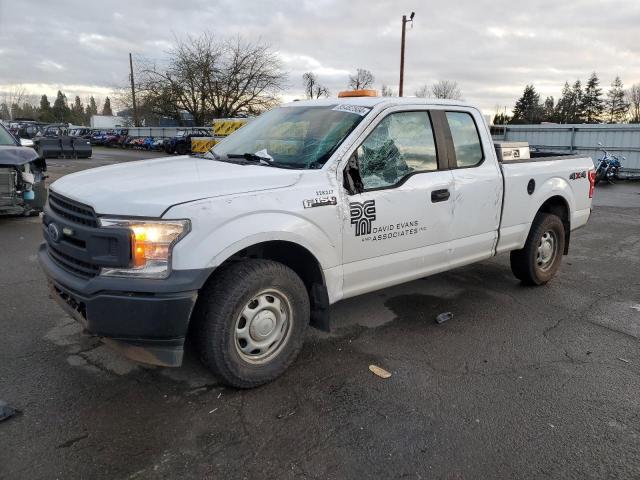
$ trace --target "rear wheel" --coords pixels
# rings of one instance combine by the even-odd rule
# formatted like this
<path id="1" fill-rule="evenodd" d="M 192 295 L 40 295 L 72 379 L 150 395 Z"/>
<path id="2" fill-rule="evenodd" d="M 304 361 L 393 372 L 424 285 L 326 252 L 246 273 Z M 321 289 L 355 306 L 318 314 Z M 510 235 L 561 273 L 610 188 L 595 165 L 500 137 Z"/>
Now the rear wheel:
<path id="1" fill-rule="evenodd" d="M 230 265 L 217 274 L 202 290 L 194 314 L 194 339 L 202 362 L 229 385 L 240 388 L 252 388 L 271 381 L 281 375 L 296 358 L 302 346 L 309 321 L 310 310 L 308 294 L 305 286 L 297 274 L 284 265 L 270 260 L 252 259 Z"/>
<path id="2" fill-rule="evenodd" d="M 538 213 L 535 218 L 523 249 L 512 251 L 510 255 L 511 268 L 514 275 L 524 283 L 530 285 L 543 285 L 554 277 L 560 266 L 565 244 L 565 235 L 563 223 L 558 216 L 546 213 Z"/>

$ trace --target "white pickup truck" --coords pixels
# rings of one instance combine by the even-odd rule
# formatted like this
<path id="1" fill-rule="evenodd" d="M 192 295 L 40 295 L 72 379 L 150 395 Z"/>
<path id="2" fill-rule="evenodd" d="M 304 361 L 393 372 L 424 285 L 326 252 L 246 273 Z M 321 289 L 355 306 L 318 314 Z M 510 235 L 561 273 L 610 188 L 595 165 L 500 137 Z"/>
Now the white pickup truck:
<path id="1" fill-rule="evenodd" d="M 119 164 L 71 174 L 53 183 L 43 218 L 44 238 L 38 255 L 56 300 L 89 330 L 136 361 L 179 367 L 188 332 L 203 362 L 229 385 L 247 389 L 275 379 L 294 361 L 301 348 L 308 324 L 328 331 L 330 305 L 342 299 L 384 288 L 510 252 L 512 272 L 524 283 L 537 286 L 551 280 L 568 250 L 571 232 L 588 222 L 594 185 L 593 163 L 589 157 L 568 156 L 498 160 L 490 133 L 479 110 L 462 102 L 361 96 L 350 97 L 293 102 L 263 114 L 201 156 L 184 156 Z"/>

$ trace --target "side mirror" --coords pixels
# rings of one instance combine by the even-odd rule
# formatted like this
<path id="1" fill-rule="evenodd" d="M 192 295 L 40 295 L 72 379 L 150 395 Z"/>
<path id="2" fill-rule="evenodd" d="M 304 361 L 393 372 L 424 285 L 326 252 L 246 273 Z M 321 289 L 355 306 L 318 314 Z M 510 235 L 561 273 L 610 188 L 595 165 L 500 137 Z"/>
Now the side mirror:
<path id="1" fill-rule="evenodd" d="M 20 145 L 23 147 L 34 147 L 34 143 L 33 140 L 25 138 L 20 138 Z"/>

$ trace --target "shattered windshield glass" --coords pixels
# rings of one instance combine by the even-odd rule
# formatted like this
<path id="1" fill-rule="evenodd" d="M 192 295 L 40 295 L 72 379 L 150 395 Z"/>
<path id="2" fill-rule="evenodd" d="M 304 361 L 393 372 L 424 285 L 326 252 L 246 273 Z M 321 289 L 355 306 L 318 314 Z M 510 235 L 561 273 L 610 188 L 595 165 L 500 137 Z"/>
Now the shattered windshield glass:
<path id="1" fill-rule="evenodd" d="M 265 113 L 235 132 L 212 149 L 213 156 L 218 159 L 243 157 L 254 155 L 269 159 L 272 165 L 301 169 L 321 168 L 344 139 L 360 122 L 369 111 L 368 107 L 346 108 L 340 105 L 331 105 L 327 106 L 305 106 L 281 107 Z"/>

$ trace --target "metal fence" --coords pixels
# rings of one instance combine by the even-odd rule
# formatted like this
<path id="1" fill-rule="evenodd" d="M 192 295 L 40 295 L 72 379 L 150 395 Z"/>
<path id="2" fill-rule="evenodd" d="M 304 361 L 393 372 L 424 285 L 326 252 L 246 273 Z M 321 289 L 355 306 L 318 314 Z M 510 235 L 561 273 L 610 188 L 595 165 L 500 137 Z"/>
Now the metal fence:
<path id="1" fill-rule="evenodd" d="M 640 125 L 630 124 L 596 125 L 574 124 L 552 125 L 540 124 L 542 125 L 516 125 L 492 126 L 492 132 L 494 140 L 519 141 L 527 141 L 531 146 L 543 151 L 550 151 L 572 153 L 591 156 L 595 160 L 601 157 L 599 142 L 610 152 L 614 154 L 619 158 L 626 156 L 626 160 L 621 160 L 624 168 L 636 170 L 640 168 Z"/>
<path id="2" fill-rule="evenodd" d="M 148 137 L 161 138 L 176 137 L 178 130 L 185 131 L 189 131 L 197 128 L 211 130 L 211 126 L 206 127 L 125 127 L 128 131 L 128 135 L 134 137 Z"/>

